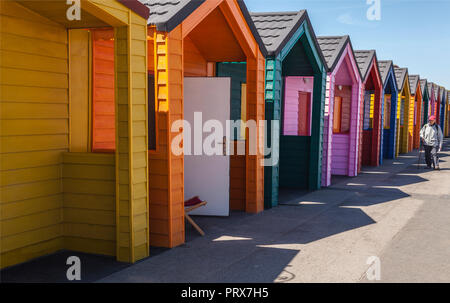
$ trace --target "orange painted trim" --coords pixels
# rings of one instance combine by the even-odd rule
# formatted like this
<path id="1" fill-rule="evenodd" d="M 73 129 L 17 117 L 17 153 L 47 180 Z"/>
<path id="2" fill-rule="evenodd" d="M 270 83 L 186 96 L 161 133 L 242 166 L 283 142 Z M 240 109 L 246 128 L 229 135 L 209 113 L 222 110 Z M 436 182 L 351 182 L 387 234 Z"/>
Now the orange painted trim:
<path id="1" fill-rule="evenodd" d="M 156 36 L 157 32 L 155 26 L 149 26 L 147 29 L 148 40 L 152 40 L 153 48 L 152 55 L 153 53 L 153 70 L 150 70 L 150 64 L 148 64 L 148 71 L 154 75 L 154 94 L 155 122 L 155 136 L 156 148 L 153 150 L 148 150 L 148 155 L 154 155 L 159 154 L 160 150 L 159 143 L 158 145 L 159 140 L 159 136 L 158 125 L 159 121 L 158 108 L 158 100 L 157 91 L 158 87 L 157 80 L 157 50 Z M 148 42 L 146 47 L 150 48 L 150 43 Z M 149 49 L 146 53 L 148 54 Z"/>
<path id="2" fill-rule="evenodd" d="M 217 8 L 219 8 L 223 14 L 233 32 L 247 56 L 257 57 L 258 46 L 249 27 L 248 26 L 236 0 L 209 0 L 204 2 L 201 6 L 182 22 L 182 35 L 183 39 L 187 37 L 191 31 L 202 22 L 211 12 Z"/>

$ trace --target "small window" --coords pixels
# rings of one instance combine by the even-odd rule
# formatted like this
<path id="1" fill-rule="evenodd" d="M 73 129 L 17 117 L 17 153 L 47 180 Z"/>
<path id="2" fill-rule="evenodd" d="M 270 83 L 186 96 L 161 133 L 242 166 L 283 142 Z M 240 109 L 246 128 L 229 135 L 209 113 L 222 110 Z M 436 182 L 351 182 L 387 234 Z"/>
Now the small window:
<path id="1" fill-rule="evenodd" d="M 342 106 L 342 97 L 335 97 L 333 111 L 333 133 L 341 133 L 341 126 Z"/>
<path id="2" fill-rule="evenodd" d="M 289 95 L 286 95 L 284 99 L 284 106 L 283 135 L 290 136 L 310 136 L 311 134 L 311 97 L 311 93 L 303 91 L 299 91 L 294 88 L 289 90 Z"/>
<path id="3" fill-rule="evenodd" d="M 364 97 L 364 98 L 363 125 L 363 130 L 369 130 L 371 127 L 371 118 L 373 118 L 373 113 L 371 103 L 371 93 L 367 91 Z"/>
<path id="4" fill-rule="evenodd" d="M 247 113 L 246 115 L 247 107 L 247 84 L 245 83 L 241 83 L 241 117 L 242 123 L 240 129 L 240 140 L 245 140 L 246 129 L 244 126 L 247 119 L 246 120 Z"/>
<path id="5" fill-rule="evenodd" d="M 417 125 L 417 98 L 415 98 L 414 103 L 414 126 Z"/>
<path id="6" fill-rule="evenodd" d="M 352 105 L 351 107 L 352 93 L 352 87 L 348 86 L 336 85 L 335 88 L 335 107 L 338 111 L 334 111 L 334 119 L 337 119 L 339 122 L 339 131 L 335 131 L 334 133 L 346 134 L 350 132 L 351 118 L 351 113 Z"/>
<path id="7" fill-rule="evenodd" d="M 400 119 L 400 125 L 402 126 L 404 125 L 405 109 L 405 99 L 403 96 L 401 99 Z"/>
<path id="8" fill-rule="evenodd" d="M 301 136 L 310 136 L 310 110 L 311 94 L 309 93 L 299 91 L 298 94 L 298 135 Z"/>
<path id="9" fill-rule="evenodd" d="M 390 129 L 391 111 L 391 95 L 385 95 L 384 110 L 384 129 Z"/>
<path id="10" fill-rule="evenodd" d="M 155 87 L 155 78 L 153 74 L 149 72 L 148 77 L 148 150 L 156 151 L 156 120 Z"/>
<path id="11" fill-rule="evenodd" d="M 114 50 L 114 31 L 111 29 L 99 29 L 92 31 L 92 151 L 102 153 L 111 153 L 115 151 L 115 87 Z"/>
<path id="12" fill-rule="evenodd" d="M 372 93 L 370 96 L 370 113 L 369 128 L 372 129 L 373 129 L 374 123 L 374 109 L 375 99 L 375 95 Z"/>

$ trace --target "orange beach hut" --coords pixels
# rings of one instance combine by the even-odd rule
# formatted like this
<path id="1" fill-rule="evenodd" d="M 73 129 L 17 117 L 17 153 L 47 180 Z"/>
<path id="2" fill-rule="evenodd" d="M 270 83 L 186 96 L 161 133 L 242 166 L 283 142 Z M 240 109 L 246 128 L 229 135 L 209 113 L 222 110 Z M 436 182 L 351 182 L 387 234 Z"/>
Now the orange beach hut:
<path id="1" fill-rule="evenodd" d="M 240 139 L 230 143 L 233 150 L 236 145 L 245 148 L 245 155 L 230 155 L 226 153 L 213 157 L 193 156 L 187 155 L 187 127 L 173 127 L 176 121 L 182 119 L 193 122 L 196 112 L 202 114 L 203 119 L 214 119 L 222 122 L 230 117 L 233 77 L 218 77 L 218 67 L 228 63 L 242 62 L 244 76 L 237 90 L 241 97 L 240 107 L 242 120 L 264 121 L 265 112 L 264 89 L 265 49 L 243 1 L 230 0 L 183 1 L 143 1 L 151 11 L 148 22 L 149 88 L 154 93 L 149 93 L 149 125 L 150 139 L 149 152 L 149 201 L 150 244 L 154 246 L 173 247 L 185 243 L 184 201 L 196 195 L 209 202 L 198 215 L 228 216 L 230 209 L 256 213 L 264 210 L 264 169 L 262 165 L 263 155 L 250 155 L 249 150 L 249 139 L 263 141 L 263 131 L 258 128 L 257 135 L 250 138 L 248 129 Z M 184 154 L 174 154 L 172 144 L 177 137 L 183 136 Z"/>

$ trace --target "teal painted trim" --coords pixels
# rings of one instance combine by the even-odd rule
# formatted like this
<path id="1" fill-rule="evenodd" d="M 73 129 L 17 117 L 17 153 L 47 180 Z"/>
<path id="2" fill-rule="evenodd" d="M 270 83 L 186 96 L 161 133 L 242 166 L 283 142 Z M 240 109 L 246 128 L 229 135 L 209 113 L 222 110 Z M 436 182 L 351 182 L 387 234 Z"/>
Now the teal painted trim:
<path id="1" fill-rule="evenodd" d="M 323 145 L 324 121 L 325 100 L 326 84 L 326 79 L 327 73 L 324 65 L 322 68 L 322 73 L 318 73 L 314 75 L 314 85 L 313 106 L 311 132 L 311 150 L 310 154 L 309 185 L 309 190 L 317 190 L 321 188 Z"/>
<path id="2" fill-rule="evenodd" d="M 282 62 L 290 52 L 297 42 L 298 42 L 305 32 L 305 23 L 303 23 L 299 28 L 293 35 L 293 36 L 283 49 L 279 55 Z"/>
<path id="3" fill-rule="evenodd" d="M 308 28 L 307 24 L 305 24 L 305 30 L 306 36 L 308 40 L 308 43 L 315 59 L 315 63 L 317 64 L 319 72 L 323 70 L 327 71 L 326 70 L 326 62 L 324 62 L 321 60 L 321 56 L 319 54 L 319 50 L 316 48 L 312 38 L 310 30 Z"/>
<path id="4" fill-rule="evenodd" d="M 323 63 L 319 54 L 319 50 L 316 48 L 308 26 L 306 22 L 304 22 L 294 34 L 290 41 L 286 45 L 280 53 L 281 58 L 282 62 L 290 52 L 297 42 L 305 36 L 308 39 L 302 41 L 307 43 L 312 52 L 312 56 L 314 59 L 314 61 L 318 68 L 318 70 L 322 70 L 322 68 L 326 66 L 324 61 Z"/>
<path id="5" fill-rule="evenodd" d="M 280 142 L 273 142 L 271 121 L 276 120 L 280 121 L 281 115 L 281 100 L 282 78 L 282 65 L 280 56 L 273 58 L 266 58 L 266 76 L 265 99 L 265 118 L 267 122 L 267 129 L 266 142 L 267 146 L 273 146 L 275 143 L 278 147 Z M 266 209 L 274 207 L 278 205 L 279 164 L 272 166 L 266 166 L 264 174 L 265 183 L 264 188 L 264 204 Z"/>

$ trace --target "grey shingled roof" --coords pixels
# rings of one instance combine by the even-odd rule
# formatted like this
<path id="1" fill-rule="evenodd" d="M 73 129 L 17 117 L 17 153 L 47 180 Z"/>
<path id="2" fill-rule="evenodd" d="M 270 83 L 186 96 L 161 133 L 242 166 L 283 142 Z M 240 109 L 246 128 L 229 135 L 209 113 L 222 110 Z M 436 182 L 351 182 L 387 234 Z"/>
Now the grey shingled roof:
<path id="1" fill-rule="evenodd" d="M 433 90 L 432 89 L 433 84 L 432 82 L 428 82 L 427 85 L 427 89 L 429 97 L 431 98 Z"/>
<path id="2" fill-rule="evenodd" d="M 379 68 L 383 84 L 383 87 L 386 83 L 387 77 L 389 73 L 390 69 L 393 65 L 393 61 L 391 60 L 379 60 L 378 63 L 378 68 Z M 396 81 L 395 79 L 393 80 Z M 393 76 L 395 77 L 395 75 Z"/>
<path id="3" fill-rule="evenodd" d="M 161 31 L 170 31 L 176 27 L 179 24 L 197 8 L 206 0 L 138 0 L 150 9 L 150 15 L 148 20 L 148 24 L 156 25 L 157 29 Z"/>
<path id="4" fill-rule="evenodd" d="M 348 42 L 351 45 L 350 39 L 348 35 L 345 36 L 327 36 L 317 37 L 317 40 L 323 55 L 327 64 L 328 70 L 329 72 L 333 71 L 337 64 Z M 353 48 L 352 51 L 353 53 Z"/>
<path id="5" fill-rule="evenodd" d="M 420 83 L 422 94 L 426 93 L 425 92 L 425 90 L 427 86 L 427 79 L 420 79 Z"/>
<path id="6" fill-rule="evenodd" d="M 440 88 L 440 92 L 441 100 L 445 99 L 446 92 L 445 87 L 441 86 Z"/>
<path id="7" fill-rule="evenodd" d="M 405 82 L 405 77 L 407 76 L 408 72 L 407 68 L 401 68 L 394 66 L 394 70 L 397 82 L 397 87 L 398 85 L 399 92 L 403 90 Z"/>
<path id="8" fill-rule="evenodd" d="M 434 85 L 434 92 L 436 100 L 440 97 L 439 92 L 439 85 L 435 84 Z"/>
<path id="9" fill-rule="evenodd" d="M 150 9 L 150 16 L 148 20 L 148 24 L 155 25 L 159 31 L 169 32 L 175 28 L 194 11 L 207 0 L 138 0 Z M 246 5 L 243 0 L 237 0 L 240 9 L 255 39 L 259 45 L 260 49 L 264 56 L 267 56 L 267 50 L 253 22 Z"/>
<path id="10" fill-rule="evenodd" d="M 298 12 L 281 12 L 259 13 L 250 13 L 253 21 L 270 55 L 274 55 L 286 39 L 291 31 L 296 27 L 298 27 L 304 20 L 307 12 L 303 10 Z"/>
<path id="11" fill-rule="evenodd" d="M 376 58 L 376 54 L 375 50 L 356 50 L 358 51 L 354 51 L 355 58 L 362 76 L 362 81 L 364 82 L 369 73 L 369 68 L 372 61 L 375 56 Z"/>
<path id="12" fill-rule="evenodd" d="M 410 91 L 412 95 L 414 95 L 416 94 L 417 86 L 419 85 L 419 81 L 420 79 L 419 75 L 409 75 Z"/>
<path id="13" fill-rule="evenodd" d="M 250 13 L 254 24 L 265 45 L 269 56 L 276 56 L 283 50 L 286 45 L 292 38 L 301 25 L 306 22 L 310 34 L 321 58 L 325 65 L 325 60 L 323 57 L 307 12 L 306 10 L 301 10 L 296 12 L 268 12 L 260 13 L 256 12 Z"/>

